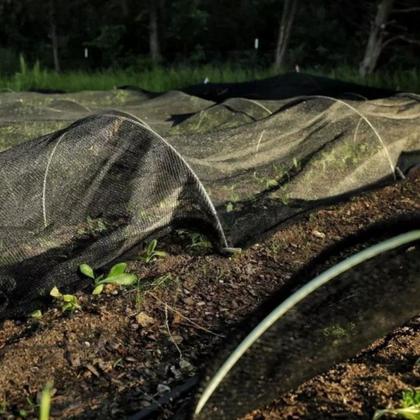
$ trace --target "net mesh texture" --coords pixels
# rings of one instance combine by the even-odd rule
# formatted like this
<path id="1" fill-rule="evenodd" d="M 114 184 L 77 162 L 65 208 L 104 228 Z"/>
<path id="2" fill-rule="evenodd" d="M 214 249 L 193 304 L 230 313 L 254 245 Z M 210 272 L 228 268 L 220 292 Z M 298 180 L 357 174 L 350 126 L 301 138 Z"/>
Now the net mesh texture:
<path id="1" fill-rule="evenodd" d="M 107 92 L 83 92 L 71 94 L 0 93 L 0 169 L 2 182 L 0 186 L 0 318 L 26 313 L 55 285 L 59 287 L 78 286 L 78 264 L 87 263 L 96 269 L 113 261 L 145 240 L 178 225 L 191 226 L 208 234 L 219 250 L 253 241 L 286 220 L 316 206 L 339 200 L 364 189 L 400 178 L 412 166 L 420 163 L 420 99 L 414 94 L 398 94 L 299 74 L 284 76 L 246 84 L 196 86 L 179 91 L 156 94 L 139 90 L 118 89 Z"/>

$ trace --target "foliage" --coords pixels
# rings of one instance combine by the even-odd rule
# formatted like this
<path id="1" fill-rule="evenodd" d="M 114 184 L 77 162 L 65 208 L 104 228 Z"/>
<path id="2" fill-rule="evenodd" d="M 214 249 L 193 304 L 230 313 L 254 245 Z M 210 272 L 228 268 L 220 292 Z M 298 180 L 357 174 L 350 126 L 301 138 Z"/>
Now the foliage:
<path id="1" fill-rule="evenodd" d="M 81 309 L 81 307 L 76 296 L 75 295 L 67 294 L 62 294 L 57 287 L 53 287 L 53 288 L 50 292 L 50 296 L 51 296 L 55 299 L 61 302 L 61 308 L 63 312 L 68 312 L 72 313 L 73 312 L 77 309 Z"/>
<path id="2" fill-rule="evenodd" d="M 94 289 L 92 293 L 93 295 L 97 295 L 101 294 L 106 284 L 109 284 L 121 286 L 130 286 L 134 284 L 138 281 L 138 277 L 134 274 L 126 273 L 127 263 L 122 262 L 114 265 L 110 270 L 106 276 L 102 274 L 103 275 L 96 276 L 93 269 L 88 264 L 84 263 L 79 266 L 81 273 L 90 278 L 94 281 Z"/>
<path id="3" fill-rule="evenodd" d="M 373 420 L 377 420 L 385 416 L 392 416 L 402 418 L 409 420 L 420 420 L 420 389 L 415 389 L 403 391 L 402 398 L 400 402 L 401 407 L 394 409 L 385 409 L 377 410 L 374 415 Z"/>
<path id="4" fill-rule="evenodd" d="M 161 257 L 165 257 L 167 254 L 166 252 L 159 250 L 155 249 L 157 248 L 157 239 L 152 239 L 154 240 L 150 241 L 140 258 L 142 260 L 146 263 L 149 263 L 156 259 Z"/>
<path id="5" fill-rule="evenodd" d="M 7 17 L 0 28 L 0 37 L 3 47 L 0 51 L 0 74 L 11 73 L 16 69 L 16 56 L 22 52 L 33 64 L 37 59 L 45 66 L 52 68 L 52 23 L 56 28 L 59 58 L 64 69 L 82 68 L 90 71 L 108 68 L 124 68 L 135 65 L 137 71 L 144 69 L 138 59 L 149 54 L 149 0 L 74 0 L 70 2 L 62 0 L 43 2 L 36 0 L 15 1 L 0 0 L 0 14 Z M 229 59 L 250 69 L 272 64 L 283 4 L 277 0 L 160 0 L 159 5 L 159 36 L 162 51 L 167 63 L 186 63 L 199 64 L 205 62 L 219 65 Z M 287 65 L 290 70 L 297 64 L 303 69 L 324 65 L 334 69 L 338 63 L 357 67 L 362 57 L 375 11 L 375 3 L 359 0 L 323 1 L 315 0 L 300 8 L 295 19 L 289 46 Z M 396 69 L 402 67 L 406 69 L 415 67 L 418 57 L 418 48 L 415 40 L 419 40 L 418 12 L 410 13 L 394 13 L 387 31 L 390 38 L 402 33 L 404 37 L 414 41 L 410 43 L 400 39 L 389 44 L 382 61 Z M 396 10 L 415 5 L 415 0 L 396 0 Z M 253 48 L 255 37 L 260 40 L 258 52 Z M 83 51 L 85 47 L 89 47 L 89 56 L 85 58 Z"/>

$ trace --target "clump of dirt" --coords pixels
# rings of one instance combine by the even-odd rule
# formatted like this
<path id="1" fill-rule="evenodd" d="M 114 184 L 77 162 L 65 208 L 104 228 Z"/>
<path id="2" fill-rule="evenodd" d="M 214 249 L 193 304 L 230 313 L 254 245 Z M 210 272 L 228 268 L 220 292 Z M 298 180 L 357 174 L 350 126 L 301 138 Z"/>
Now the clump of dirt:
<path id="1" fill-rule="evenodd" d="M 70 315 L 62 313 L 60 308 L 49 305 L 41 319 L 7 320 L 0 328 L 0 410 L 3 418 L 36 417 L 39 393 L 49 380 L 55 381 L 51 415 L 56 418 L 121 418 L 151 407 L 170 390 L 190 380 L 191 384 L 236 325 L 250 314 L 274 292 L 289 284 L 297 272 L 313 264 L 324 250 L 376 223 L 389 221 L 401 216 L 420 219 L 420 174 L 413 173 L 410 178 L 383 188 L 362 194 L 346 202 L 316 210 L 286 224 L 253 246 L 229 258 L 211 254 L 207 243 L 188 233 L 174 233 L 159 242 L 158 247 L 169 253 L 168 257 L 146 264 L 141 261 L 130 261 L 129 270 L 138 274 L 141 280 L 138 288 L 126 289 L 109 288 L 99 296 L 90 296 L 91 287 L 86 279 L 86 291 L 76 293 L 82 309 Z M 309 381 L 263 410 L 250 414 L 246 419 L 281 418 L 370 418 L 375 408 L 383 407 L 398 399 L 402 390 L 419 384 L 418 359 L 420 355 L 420 319 L 415 319 L 377 342 L 354 358 Z M 162 418 L 171 418 L 181 405 L 173 403 L 161 406 L 156 413 Z"/>

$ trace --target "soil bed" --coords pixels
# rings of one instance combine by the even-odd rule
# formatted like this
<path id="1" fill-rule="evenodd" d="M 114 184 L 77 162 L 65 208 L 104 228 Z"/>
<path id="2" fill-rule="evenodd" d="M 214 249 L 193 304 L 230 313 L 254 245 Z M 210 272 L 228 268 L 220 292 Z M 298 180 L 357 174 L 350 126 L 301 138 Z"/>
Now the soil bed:
<path id="1" fill-rule="evenodd" d="M 49 380 L 55 381 L 51 415 L 56 418 L 123 418 L 134 414 L 152 405 L 168 391 L 200 374 L 208 361 L 239 322 L 251 313 L 275 291 L 289 285 L 295 274 L 306 267 L 313 267 L 318 256 L 330 247 L 376 223 L 394 220 L 400 217 L 420 220 L 420 173 L 412 173 L 408 179 L 380 189 L 362 194 L 344 203 L 316 210 L 282 226 L 259 243 L 230 258 L 211 254 L 203 242 L 191 248 L 192 236 L 187 233 L 175 233 L 159 242 L 158 247 L 169 253 L 167 257 L 148 264 L 138 261 L 130 262 L 129 267 L 142 278 L 140 288 L 131 290 L 110 288 L 98 297 L 90 295 L 91 287 L 86 280 L 86 291 L 77 293 L 82 309 L 68 317 L 52 304 L 40 320 L 7 320 L 0 328 L 0 408 L 2 418 L 14 418 L 26 413 L 29 418 L 37 416 L 37 401 L 39 393 Z M 371 418 L 375 409 L 384 407 L 400 398 L 400 390 L 420 385 L 420 319 L 416 318 L 375 343 L 354 358 L 307 382 L 264 409 L 249 415 L 247 419 L 269 419 Z M 175 411 L 182 411 L 191 399 L 187 395 L 180 403 L 164 405 L 157 414 L 162 418 L 173 418 Z M 365 244 L 380 240 L 380 233 Z"/>

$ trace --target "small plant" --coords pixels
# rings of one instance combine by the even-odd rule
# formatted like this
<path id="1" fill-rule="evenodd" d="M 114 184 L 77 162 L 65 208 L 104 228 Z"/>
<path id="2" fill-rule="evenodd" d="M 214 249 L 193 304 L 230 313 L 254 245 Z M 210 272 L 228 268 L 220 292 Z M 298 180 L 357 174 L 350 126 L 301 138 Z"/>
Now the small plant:
<path id="1" fill-rule="evenodd" d="M 50 292 L 50 296 L 61 302 L 61 308 L 63 312 L 73 312 L 77 309 L 81 309 L 81 306 L 79 305 L 77 297 L 75 295 L 67 294 L 62 294 L 57 287 L 54 287 Z"/>
<path id="2" fill-rule="evenodd" d="M 48 382 L 42 391 L 41 396 L 40 403 L 39 416 L 39 420 L 49 420 L 50 416 L 51 400 L 52 396 L 53 386 L 52 382 Z"/>
<path id="3" fill-rule="evenodd" d="M 31 317 L 36 320 L 38 320 L 42 319 L 43 313 L 42 315 L 42 311 L 38 309 L 39 310 L 36 310 L 31 313 Z"/>
<path id="4" fill-rule="evenodd" d="M 107 275 L 96 276 L 93 269 L 87 264 L 81 264 L 79 267 L 81 273 L 90 278 L 94 281 L 94 289 L 92 293 L 93 295 L 97 295 L 101 294 L 106 284 L 109 284 L 123 286 L 130 286 L 134 284 L 138 281 L 138 277 L 134 274 L 126 273 L 127 263 L 122 262 L 117 264 L 112 267 Z"/>
<path id="5" fill-rule="evenodd" d="M 203 235 L 197 232 L 192 232 L 190 235 L 191 240 L 191 244 L 189 246 L 190 249 L 194 249 L 206 251 L 212 249 L 212 243 Z"/>
<path id="6" fill-rule="evenodd" d="M 228 212 L 228 213 L 233 211 L 234 209 L 234 204 L 232 202 L 228 202 L 226 205 L 226 212 Z"/>
<path id="7" fill-rule="evenodd" d="M 158 243 L 156 239 L 153 239 L 147 246 L 144 252 L 143 253 L 140 257 L 145 263 L 148 263 L 153 261 L 158 258 L 164 257 L 168 254 L 166 252 L 159 250 L 155 249 L 157 248 L 157 243 Z"/>
<path id="8" fill-rule="evenodd" d="M 87 235 L 94 236 L 99 235 L 106 231 L 107 227 L 103 219 L 101 218 L 94 219 L 89 216 L 87 216 L 86 221 L 86 226 L 78 230 L 78 234 L 83 235 Z"/>
<path id="9" fill-rule="evenodd" d="M 403 391 L 401 402 L 400 400 L 401 407 L 394 409 L 386 409 L 376 410 L 374 415 L 373 420 L 377 420 L 385 416 L 392 416 L 401 418 L 409 420 L 420 420 L 420 388 L 415 389 Z"/>
<path id="10" fill-rule="evenodd" d="M 182 239 L 190 241 L 190 244 L 187 245 L 187 248 L 191 250 L 196 250 L 200 252 L 205 251 L 210 251 L 213 247 L 212 243 L 209 241 L 205 235 L 198 232 L 189 231 L 189 230 L 180 229 L 176 232 Z"/>

